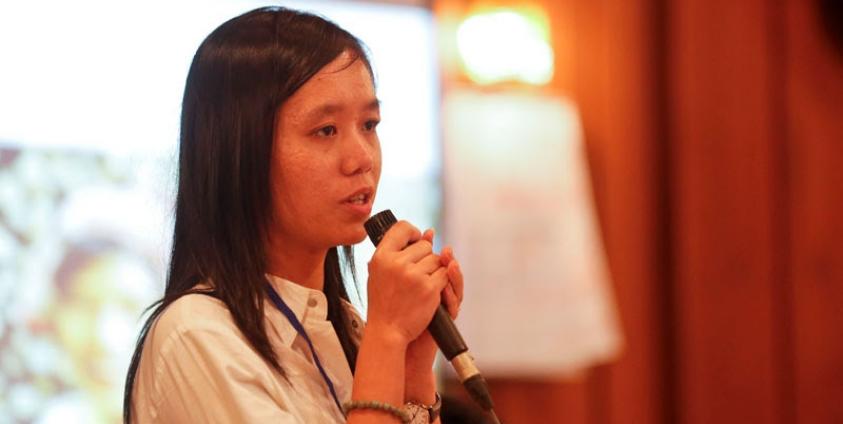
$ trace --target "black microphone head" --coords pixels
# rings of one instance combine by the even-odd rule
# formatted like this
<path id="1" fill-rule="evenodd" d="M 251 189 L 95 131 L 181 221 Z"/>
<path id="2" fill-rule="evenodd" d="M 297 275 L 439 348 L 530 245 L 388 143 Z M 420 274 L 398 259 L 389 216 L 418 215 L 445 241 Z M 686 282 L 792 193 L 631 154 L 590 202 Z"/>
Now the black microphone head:
<path id="1" fill-rule="evenodd" d="M 397 219 L 389 209 L 387 209 L 369 218 L 364 224 L 367 233 L 370 239 L 375 246 L 379 244 L 384 235 L 391 226 L 397 223 Z"/>

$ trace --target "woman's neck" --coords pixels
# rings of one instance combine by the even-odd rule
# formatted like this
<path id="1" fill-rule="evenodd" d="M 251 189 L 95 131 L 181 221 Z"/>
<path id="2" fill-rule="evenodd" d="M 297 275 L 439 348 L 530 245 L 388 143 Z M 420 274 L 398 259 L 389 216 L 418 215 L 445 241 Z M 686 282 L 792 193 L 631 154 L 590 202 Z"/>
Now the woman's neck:
<path id="1" fill-rule="evenodd" d="M 283 278 L 301 286 L 322 291 L 324 283 L 324 263 L 326 254 L 326 250 L 297 248 L 287 244 L 283 248 L 270 245 L 267 251 L 267 273 Z"/>

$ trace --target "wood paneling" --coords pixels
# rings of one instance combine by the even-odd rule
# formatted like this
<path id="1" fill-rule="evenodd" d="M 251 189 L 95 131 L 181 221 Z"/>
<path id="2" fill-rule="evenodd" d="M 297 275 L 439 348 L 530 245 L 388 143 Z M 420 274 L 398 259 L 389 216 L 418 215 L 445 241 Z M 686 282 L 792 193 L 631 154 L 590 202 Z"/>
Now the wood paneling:
<path id="1" fill-rule="evenodd" d="M 768 27 L 764 18 L 771 3 L 761 0 L 717 3 L 682 0 L 671 3 L 668 35 L 671 39 L 669 69 L 670 139 L 673 146 L 672 160 L 675 267 L 674 275 L 677 333 L 678 412 L 681 423 L 723 422 L 725 410 L 731 422 L 775 423 L 778 412 L 772 325 L 774 310 L 772 276 L 776 235 L 772 215 L 776 192 L 772 127 Z"/>
<path id="2" fill-rule="evenodd" d="M 659 163 L 659 117 L 652 111 L 658 108 L 658 66 L 655 35 L 652 30 L 656 15 L 653 9 L 633 2 L 605 1 L 601 2 L 579 2 L 575 5 L 577 50 L 573 62 L 577 65 L 575 95 L 581 107 L 597 203 L 625 341 L 623 356 L 610 367 L 601 367 L 590 375 L 592 423 L 626 422 L 657 423 L 667 422 L 668 411 L 662 406 L 669 395 L 665 349 L 669 336 L 666 332 L 663 302 L 666 282 L 664 270 L 668 263 L 660 255 L 665 234 L 665 211 L 661 206 L 660 191 L 664 182 L 664 169 Z"/>
<path id="3" fill-rule="evenodd" d="M 624 355 L 616 362 L 587 371 L 576 381 L 491 380 L 501 419 L 508 423 L 843 423 L 843 339 L 837 326 L 843 311 L 843 54 L 834 50 L 822 32 L 814 0 L 715 2 L 699 0 L 587 1 L 535 1 L 550 12 L 558 73 L 549 89 L 575 98 L 581 109 L 595 194 L 625 339 Z M 433 4 L 465 7 L 485 1 L 441 0 Z"/>
<path id="4" fill-rule="evenodd" d="M 496 404 L 496 413 L 503 423 L 531 423 L 554 422 L 553 420 L 564 420 L 566 424 L 585 424 L 589 423 L 588 393 L 584 382 L 559 381 L 511 380 L 499 380 L 493 379 L 489 382 Z"/>
<path id="5" fill-rule="evenodd" d="M 796 416 L 799 423 L 843 423 L 843 342 L 839 326 L 843 312 L 843 171 L 843 56 L 843 51 L 835 51 L 818 24 L 819 13 L 812 2 L 789 0 L 787 4 L 787 49 L 788 55 L 786 76 L 790 176 L 791 222 L 791 271 L 788 281 L 793 297 Z"/>

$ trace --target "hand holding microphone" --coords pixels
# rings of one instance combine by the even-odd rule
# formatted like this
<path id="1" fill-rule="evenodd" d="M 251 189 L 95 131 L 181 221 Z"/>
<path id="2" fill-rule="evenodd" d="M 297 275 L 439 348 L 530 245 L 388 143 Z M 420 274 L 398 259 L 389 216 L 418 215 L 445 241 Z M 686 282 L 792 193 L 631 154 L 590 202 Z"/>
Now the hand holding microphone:
<path id="1" fill-rule="evenodd" d="M 473 359 L 468 352 L 468 348 L 445 308 L 440 304 L 436 309 L 428 329 L 445 357 L 450 361 L 460 380 L 476 403 L 490 413 L 495 422 L 499 422 L 493 411 L 493 403 L 486 382 L 475 365 Z M 421 252 L 432 252 L 432 247 L 428 241 L 420 240 L 421 236 L 416 229 L 417 237 L 400 237 L 409 230 L 401 227 L 412 227 L 405 223 L 398 223 L 391 211 L 385 210 L 371 217 L 365 224 L 366 230 L 373 243 L 378 247 L 382 241 L 387 243 L 383 254 L 379 248 L 375 255 L 390 255 L 398 248 L 402 248 L 395 243 L 413 243 L 402 250 L 414 252 L 404 257 L 414 257 Z M 437 278 L 421 289 L 422 302 L 430 302 L 429 289 L 436 289 L 436 302 L 439 302 L 439 294 L 446 286 L 448 282 L 447 276 L 443 272 L 444 283 Z M 424 328 L 410 332 L 417 337 Z M 435 275 L 448 268 L 438 268 L 431 276 Z M 395 225 L 395 231 L 385 235 Z M 420 265 L 409 273 L 422 269 Z M 427 308 L 412 308 L 417 309 L 431 310 Z M 373 258 L 380 261 L 383 257 Z M 436 265 L 440 266 L 436 257 Z M 422 244 L 416 248 L 415 244 Z"/>
<path id="2" fill-rule="evenodd" d="M 441 267 L 439 255 L 433 254 L 431 242 L 424 239 L 419 231 L 407 222 L 396 223 L 393 230 L 383 240 L 369 264 L 370 281 L 387 282 L 369 290 L 369 325 L 379 327 L 405 345 L 416 339 L 426 329 L 430 314 L 440 303 L 440 294 L 448 283 L 447 268 Z"/>

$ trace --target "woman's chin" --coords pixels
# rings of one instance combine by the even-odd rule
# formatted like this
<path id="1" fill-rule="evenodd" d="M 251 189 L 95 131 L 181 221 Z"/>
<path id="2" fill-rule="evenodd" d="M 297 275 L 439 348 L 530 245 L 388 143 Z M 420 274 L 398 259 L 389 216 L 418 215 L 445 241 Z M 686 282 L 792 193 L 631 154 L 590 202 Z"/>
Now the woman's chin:
<path id="1" fill-rule="evenodd" d="M 357 231 L 353 231 L 349 232 L 342 237 L 338 244 L 339 245 L 354 245 L 362 242 L 366 239 L 367 235 L 364 229 L 361 226 L 361 229 Z"/>

